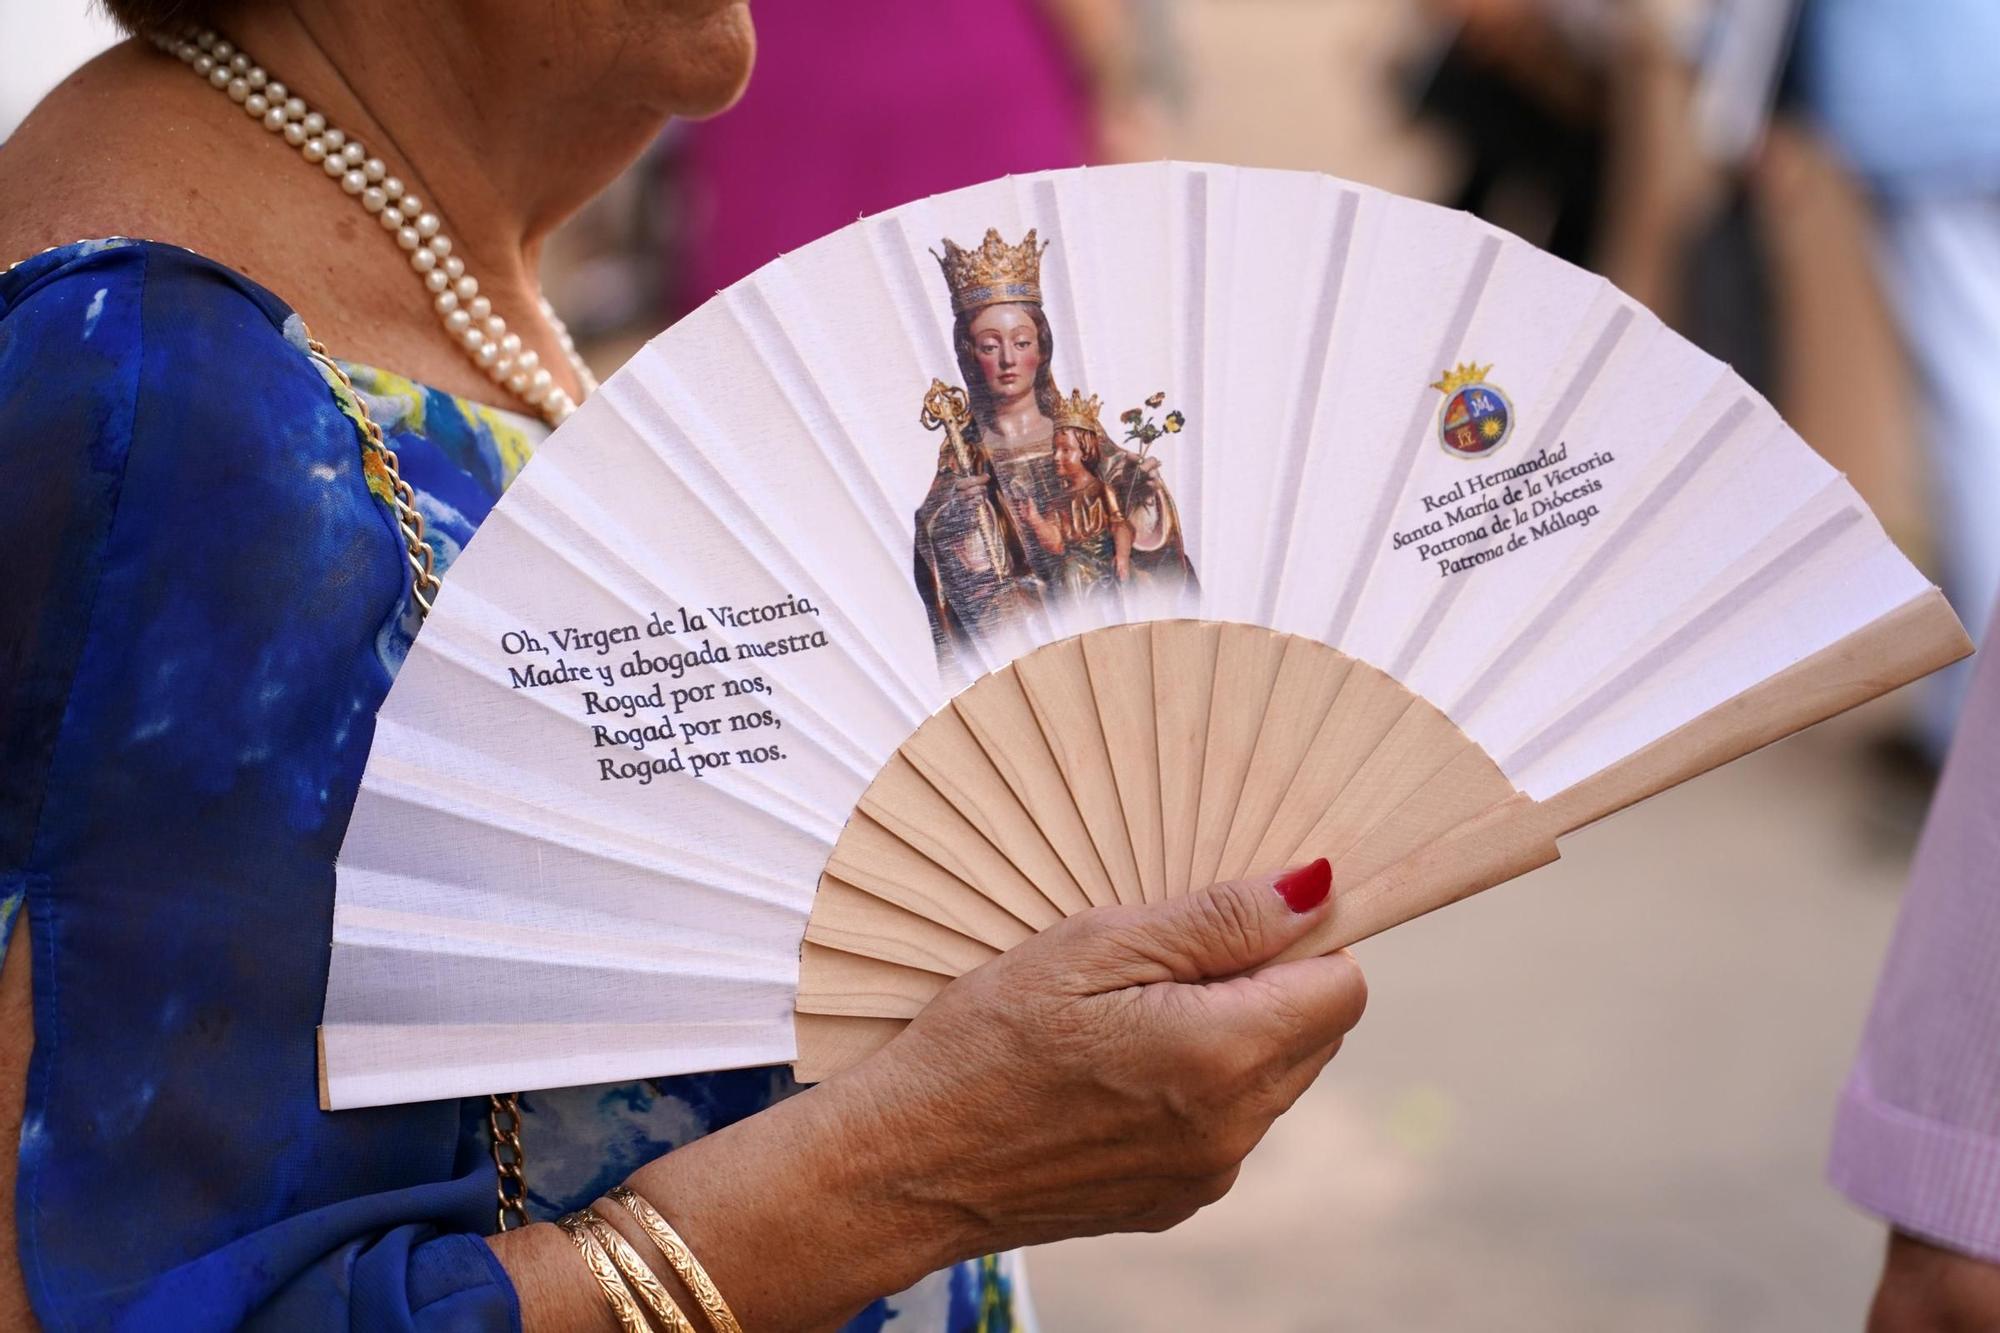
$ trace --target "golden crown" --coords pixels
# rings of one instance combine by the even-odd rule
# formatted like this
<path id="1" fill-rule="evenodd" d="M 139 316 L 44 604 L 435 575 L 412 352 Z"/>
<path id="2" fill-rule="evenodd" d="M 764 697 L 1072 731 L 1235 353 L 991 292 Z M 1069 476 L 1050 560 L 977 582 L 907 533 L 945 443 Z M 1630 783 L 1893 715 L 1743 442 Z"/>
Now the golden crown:
<path id="1" fill-rule="evenodd" d="M 948 238 L 943 239 L 944 253 L 932 252 L 940 264 L 951 295 L 953 312 L 959 314 L 989 305 L 1008 302 L 1041 303 L 1039 276 L 1041 256 L 1047 244 L 1038 244 L 1036 230 L 1030 229 L 1018 246 L 1007 246 L 996 228 L 989 228 L 978 249 L 966 250 Z"/>
<path id="2" fill-rule="evenodd" d="M 1099 419 L 1101 400 L 1095 394 L 1085 400 L 1080 391 L 1073 390 L 1067 399 L 1058 398 L 1051 418 L 1056 431 L 1068 428 L 1086 429 L 1101 437 L 1106 435 Z"/>
<path id="3" fill-rule="evenodd" d="M 1492 368 L 1491 364 L 1483 366 L 1472 363 L 1461 363 L 1429 386 L 1449 396 L 1466 385 L 1484 382 Z"/>

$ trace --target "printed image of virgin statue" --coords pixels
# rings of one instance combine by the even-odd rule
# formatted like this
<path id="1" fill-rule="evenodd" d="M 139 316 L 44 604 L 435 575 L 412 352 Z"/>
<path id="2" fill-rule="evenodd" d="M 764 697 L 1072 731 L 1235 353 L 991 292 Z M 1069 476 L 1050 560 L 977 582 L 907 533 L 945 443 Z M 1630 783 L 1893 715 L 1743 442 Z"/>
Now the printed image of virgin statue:
<path id="1" fill-rule="evenodd" d="M 916 515 L 914 576 L 942 659 L 958 644 L 991 631 L 1036 606 L 1066 598 L 1099 595 L 1130 582 L 1189 584 L 1193 580 L 1177 513 L 1149 447 L 1154 439 L 1183 425 L 1178 412 L 1141 435 L 1137 409 L 1124 415 L 1137 451 L 1114 445 L 1099 420 L 1099 400 L 1074 392 L 1065 398 L 1055 386 L 1052 335 L 1042 307 L 1041 246 L 1032 230 L 1013 247 L 990 229 L 978 249 L 966 250 L 946 238 L 939 260 L 953 305 L 955 353 L 964 388 L 934 380 L 923 401 L 922 423 L 942 435 L 935 477 Z"/>

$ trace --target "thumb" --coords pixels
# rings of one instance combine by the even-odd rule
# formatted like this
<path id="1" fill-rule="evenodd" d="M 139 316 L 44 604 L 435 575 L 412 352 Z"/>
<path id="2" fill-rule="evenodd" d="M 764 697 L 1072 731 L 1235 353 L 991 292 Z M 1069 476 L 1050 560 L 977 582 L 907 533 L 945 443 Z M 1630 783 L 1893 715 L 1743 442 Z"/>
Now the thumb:
<path id="1" fill-rule="evenodd" d="M 1238 975 L 1272 960 L 1309 931 L 1323 913 L 1333 881 L 1330 863 L 1323 858 L 1289 871 L 1222 883 L 1171 902 L 1120 910 L 1106 920 L 1107 938 L 1102 941 L 1113 984 L 1127 986 L 1166 982 L 1193 983 Z"/>

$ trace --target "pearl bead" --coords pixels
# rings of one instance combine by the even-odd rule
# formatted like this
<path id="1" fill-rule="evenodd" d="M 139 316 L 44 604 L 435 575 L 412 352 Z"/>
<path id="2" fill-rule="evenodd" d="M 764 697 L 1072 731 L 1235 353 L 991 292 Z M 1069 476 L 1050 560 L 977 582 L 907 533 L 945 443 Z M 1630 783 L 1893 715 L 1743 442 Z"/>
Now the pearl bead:
<path id="1" fill-rule="evenodd" d="M 444 318 L 445 325 L 452 333 L 457 334 L 465 332 L 471 327 L 470 318 L 466 311 L 461 308 L 447 313 Z"/>
<path id="2" fill-rule="evenodd" d="M 481 295 L 476 297 L 469 302 L 468 308 L 473 318 L 484 321 L 491 313 L 491 301 L 485 296 Z"/>
<path id="3" fill-rule="evenodd" d="M 494 342 L 484 341 L 475 351 L 475 361 L 483 368 L 490 368 L 499 355 L 499 348 Z"/>
<path id="4" fill-rule="evenodd" d="M 211 85 L 219 89 L 225 89 L 232 80 L 233 76 L 226 66 L 218 64 L 213 67 L 208 76 Z"/>
<path id="5" fill-rule="evenodd" d="M 410 256 L 411 267 L 420 274 L 426 274 L 432 270 L 436 263 L 436 257 L 426 249 L 417 249 Z"/>
<path id="6" fill-rule="evenodd" d="M 270 80 L 266 86 L 267 96 L 276 104 L 286 104 L 290 97 L 289 88 L 279 80 Z"/>
<path id="7" fill-rule="evenodd" d="M 397 206 L 406 220 L 414 221 L 422 211 L 422 203 L 418 196 L 406 192 L 398 202 Z"/>
<path id="8" fill-rule="evenodd" d="M 285 124 L 282 129 L 283 136 L 287 143 L 293 146 L 300 146 L 306 141 L 306 134 L 301 123 L 295 120 Z"/>
<path id="9" fill-rule="evenodd" d="M 303 118 L 303 123 L 308 134 L 314 136 L 320 136 L 326 129 L 326 121 L 323 115 L 317 112 L 308 112 Z"/>
<path id="10" fill-rule="evenodd" d="M 525 395 L 529 382 L 529 375 L 523 371 L 517 370 L 507 378 L 507 387 L 517 395 Z"/>
<path id="11" fill-rule="evenodd" d="M 539 406 L 546 398 L 549 390 L 549 385 L 531 380 L 529 384 L 521 394 L 522 398 L 530 404 Z"/>
<path id="12" fill-rule="evenodd" d="M 489 337 L 497 340 L 509 333 L 504 319 L 497 315 L 489 315 L 484 317 L 484 328 Z"/>
<path id="13" fill-rule="evenodd" d="M 511 357 L 517 354 L 521 348 L 521 340 L 518 334 L 508 333 L 500 340 L 502 352 Z"/>
<path id="14" fill-rule="evenodd" d="M 329 177 L 337 179 L 344 176 L 346 169 L 344 161 L 337 155 L 328 155 L 322 163 L 323 170 Z"/>
<path id="15" fill-rule="evenodd" d="M 505 384 L 509 378 L 512 367 L 512 359 L 502 355 L 486 368 L 489 377 L 495 384 Z"/>
<path id="16" fill-rule="evenodd" d="M 197 73 L 206 77 L 215 67 L 215 63 L 212 57 L 204 53 L 196 56 L 191 63 Z"/>
<path id="17" fill-rule="evenodd" d="M 386 208 L 378 215 L 378 221 L 385 231 L 396 232 L 402 225 L 400 216 L 394 209 Z"/>
<path id="18" fill-rule="evenodd" d="M 392 175 L 386 177 L 381 183 L 387 198 L 391 201 L 399 200 L 405 191 L 404 183 L 398 178 Z"/>
<path id="19" fill-rule="evenodd" d="M 191 64 L 199 56 L 199 48 L 189 43 L 183 43 L 175 48 L 175 54 L 185 63 Z"/>
<path id="20" fill-rule="evenodd" d="M 369 158 L 362 163 L 362 169 L 371 184 L 381 183 L 387 173 L 385 164 L 378 158 Z"/>
<path id="21" fill-rule="evenodd" d="M 539 368 L 539 355 L 533 348 L 522 350 L 517 358 L 517 368 L 523 371 L 533 372 Z"/>
<path id="22" fill-rule="evenodd" d="M 420 240 L 414 228 L 407 226 L 400 226 L 396 233 L 397 244 L 406 251 L 416 251 Z"/>
<path id="23" fill-rule="evenodd" d="M 277 132 L 286 128 L 286 118 L 282 107 L 272 107 L 264 113 L 263 124 L 266 129 L 273 132 Z"/>
<path id="24" fill-rule="evenodd" d="M 289 119 L 303 121 L 307 115 L 307 109 L 305 104 L 301 99 L 294 97 L 288 97 L 283 101 L 284 108 Z M 275 90 L 271 95 L 275 101 L 279 95 Z"/>
<path id="25" fill-rule="evenodd" d="M 444 266 L 446 273 L 455 280 L 464 274 L 464 264 L 462 259 L 454 256 L 446 258 Z"/>
<path id="26" fill-rule="evenodd" d="M 462 345 L 467 351 L 475 354 L 490 345 L 480 330 L 469 327 L 459 332 L 458 336 Z"/>
<path id="27" fill-rule="evenodd" d="M 226 61 L 236 53 L 236 48 L 226 40 L 217 39 L 207 48 L 212 57 L 218 61 Z"/>
<path id="28" fill-rule="evenodd" d="M 316 164 L 325 160 L 326 150 L 323 140 L 316 138 L 311 138 L 302 147 L 302 154 L 307 161 Z"/>
<path id="29" fill-rule="evenodd" d="M 479 294 L 479 286 L 476 278 L 469 274 L 465 274 L 457 279 L 454 288 L 462 300 L 469 301 Z"/>
<path id="30" fill-rule="evenodd" d="M 261 118 L 270 110 L 268 100 L 261 93 L 249 93 L 243 101 L 244 108 L 247 114 L 255 118 Z"/>
<path id="31" fill-rule="evenodd" d="M 242 74 L 246 73 L 252 68 L 252 63 L 247 55 L 238 50 L 230 59 L 230 67 L 235 73 Z"/>
<path id="32" fill-rule="evenodd" d="M 379 187 L 367 186 L 361 191 L 361 202 L 365 210 L 371 214 L 379 214 L 386 205 L 386 199 Z"/>
<path id="33" fill-rule="evenodd" d="M 437 216 L 431 213 L 424 213 L 416 219 L 414 224 L 420 236 L 426 240 L 434 236 L 438 233 L 441 224 Z"/>
<path id="34" fill-rule="evenodd" d="M 357 170 L 348 170 L 341 178 L 341 185 L 344 192 L 349 195 L 359 195 L 366 187 L 366 182 L 362 173 Z"/>
<path id="35" fill-rule="evenodd" d="M 328 128 L 322 136 L 330 151 L 342 149 L 347 141 L 345 133 L 337 128 Z"/>
<path id="36" fill-rule="evenodd" d="M 451 243 L 448 237 L 441 234 L 432 237 L 428 242 L 428 248 L 442 260 L 450 254 L 451 248 Z"/>
<path id="37" fill-rule="evenodd" d="M 432 284 L 433 278 L 442 281 L 444 275 L 434 270 L 425 275 L 426 285 L 436 292 L 434 307 L 440 316 L 448 315 L 458 308 L 459 303 L 455 293 Z"/>
<path id="38" fill-rule="evenodd" d="M 246 101 L 251 91 L 247 82 L 240 78 L 231 78 L 227 83 L 225 91 L 232 101 L 240 104 Z"/>
<path id="39" fill-rule="evenodd" d="M 267 72 L 261 67 L 253 65 L 245 75 L 246 81 L 253 90 L 262 91 L 271 85 Z"/>

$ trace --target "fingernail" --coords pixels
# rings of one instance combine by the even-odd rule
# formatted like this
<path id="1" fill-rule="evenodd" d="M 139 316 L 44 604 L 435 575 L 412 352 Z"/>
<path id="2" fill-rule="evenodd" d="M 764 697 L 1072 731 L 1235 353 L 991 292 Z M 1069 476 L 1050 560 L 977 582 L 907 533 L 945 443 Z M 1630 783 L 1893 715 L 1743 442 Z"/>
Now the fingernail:
<path id="1" fill-rule="evenodd" d="M 1279 877 L 1273 886 L 1293 914 L 1304 914 L 1319 906 L 1327 898 L 1332 882 L 1332 872 L 1329 860 L 1322 857 L 1305 866 L 1290 871 Z"/>

